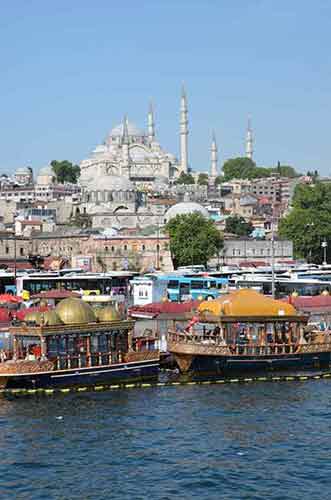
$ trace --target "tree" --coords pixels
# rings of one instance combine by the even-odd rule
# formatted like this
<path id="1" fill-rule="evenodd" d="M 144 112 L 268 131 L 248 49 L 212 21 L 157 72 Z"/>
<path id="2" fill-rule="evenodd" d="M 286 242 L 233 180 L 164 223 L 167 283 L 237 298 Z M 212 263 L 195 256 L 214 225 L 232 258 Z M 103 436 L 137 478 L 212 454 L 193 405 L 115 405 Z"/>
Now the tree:
<path id="1" fill-rule="evenodd" d="M 58 183 L 62 184 L 66 182 L 77 183 L 78 178 L 80 175 L 80 168 L 78 165 L 74 165 L 70 162 L 66 160 L 62 161 L 53 160 L 51 163 L 52 168 L 54 172 Z"/>
<path id="2" fill-rule="evenodd" d="M 208 174 L 206 173 L 200 173 L 198 177 L 198 179 L 197 183 L 200 185 L 207 185 L 208 187 Z"/>
<path id="3" fill-rule="evenodd" d="M 282 176 L 290 178 L 300 176 L 293 167 L 285 165 L 283 166 L 278 162 L 278 166 L 274 168 L 266 167 L 257 167 L 255 163 L 251 159 L 244 157 L 240 157 L 236 158 L 230 159 L 223 164 L 224 180 L 227 181 L 235 178 L 238 179 L 250 179 L 273 176 L 277 173 Z"/>
<path id="4" fill-rule="evenodd" d="M 244 218 L 240 216 L 236 215 L 232 216 L 231 216 L 226 219 L 225 228 L 225 232 L 231 233 L 240 236 L 247 236 L 251 234 L 254 228 L 251 222 L 246 222 Z"/>
<path id="5" fill-rule="evenodd" d="M 197 212 L 189 214 L 178 215 L 167 223 L 166 230 L 169 234 L 170 238 L 170 250 L 175 268 L 186 265 L 198 265 L 200 264 L 207 265 L 210 258 L 217 255 L 223 245 L 223 241 L 220 233 L 213 222 Z"/>
<path id="6" fill-rule="evenodd" d="M 238 179 L 242 179 L 249 178 L 250 174 L 256 165 L 251 159 L 243 157 L 236 158 L 230 159 L 226 161 L 223 166 L 224 182 L 235 178 Z"/>
<path id="7" fill-rule="evenodd" d="M 217 186 L 221 185 L 224 180 L 224 177 L 220 175 L 216 177 L 215 181 L 215 185 Z"/>
<path id="8" fill-rule="evenodd" d="M 304 258 L 311 262 L 321 263 L 323 259 L 323 254 L 321 245 L 324 240 L 328 243 L 328 259 L 331 255 L 331 221 L 329 216 L 331 209 L 331 185 L 319 183 L 312 185 L 298 185 L 295 190 L 293 200 L 293 207 L 290 213 L 280 221 L 279 228 L 279 236 L 293 240 L 295 257 Z"/>
<path id="9" fill-rule="evenodd" d="M 191 174 L 183 172 L 182 171 L 179 177 L 175 182 L 175 184 L 182 184 L 186 185 L 195 184 L 195 182 L 194 178 Z"/>
<path id="10" fill-rule="evenodd" d="M 290 178 L 294 178 L 300 176 L 300 175 L 292 166 L 286 165 L 281 165 L 279 164 L 277 168 L 277 174 L 278 172 L 280 176 Z"/>

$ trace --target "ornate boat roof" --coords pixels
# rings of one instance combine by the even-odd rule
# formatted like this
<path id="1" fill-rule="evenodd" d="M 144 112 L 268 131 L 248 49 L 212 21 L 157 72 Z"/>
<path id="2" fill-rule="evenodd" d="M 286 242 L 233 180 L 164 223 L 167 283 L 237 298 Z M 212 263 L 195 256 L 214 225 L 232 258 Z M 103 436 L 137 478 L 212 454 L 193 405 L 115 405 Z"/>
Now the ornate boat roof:
<path id="1" fill-rule="evenodd" d="M 198 308 L 199 313 L 203 315 L 211 315 L 221 319 L 226 317 L 239 318 L 250 318 L 265 317 L 266 320 L 270 318 L 289 319 L 298 316 L 298 312 L 293 305 L 267 297 L 251 289 L 241 289 L 214 300 L 203 301 Z"/>

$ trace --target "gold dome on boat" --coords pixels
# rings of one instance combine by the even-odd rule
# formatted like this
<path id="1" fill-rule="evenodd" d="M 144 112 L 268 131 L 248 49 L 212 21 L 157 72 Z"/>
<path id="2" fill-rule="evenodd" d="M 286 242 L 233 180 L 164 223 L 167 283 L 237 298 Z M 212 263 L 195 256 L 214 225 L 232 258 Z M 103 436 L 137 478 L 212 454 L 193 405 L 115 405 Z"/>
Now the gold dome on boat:
<path id="1" fill-rule="evenodd" d="M 56 311 L 54 309 L 45 312 L 41 315 L 42 317 L 43 325 L 47 326 L 51 326 L 63 324 L 63 322 Z"/>
<path id="2" fill-rule="evenodd" d="M 42 315 L 40 312 L 36 311 L 32 311 L 30 312 L 29 312 L 25 315 L 24 320 L 26 322 L 33 322 L 37 324 L 38 325 L 40 325 L 42 321 Z"/>
<path id="3" fill-rule="evenodd" d="M 293 305 L 280 300 L 276 300 L 265 296 L 252 289 L 241 289 L 231 293 L 210 301 L 204 301 L 199 305 L 198 309 L 200 313 L 205 313 L 220 317 L 225 316 L 236 316 L 240 317 L 259 316 L 279 316 L 283 317 L 290 316 L 296 316 L 298 313 Z"/>
<path id="4" fill-rule="evenodd" d="M 79 298 L 69 297 L 59 302 L 55 309 L 56 313 L 64 324 L 85 323 L 96 322 L 96 317 L 93 310 L 91 306 Z"/>
<path id="5" fill-rule="evenodd" d="M 120 319 L 120 315 L 119 313 L 114 306 L 109 305 L 103 308 L 100 308 L 96 314 L 100 322 L 104 322 L 115 321 Z"/>

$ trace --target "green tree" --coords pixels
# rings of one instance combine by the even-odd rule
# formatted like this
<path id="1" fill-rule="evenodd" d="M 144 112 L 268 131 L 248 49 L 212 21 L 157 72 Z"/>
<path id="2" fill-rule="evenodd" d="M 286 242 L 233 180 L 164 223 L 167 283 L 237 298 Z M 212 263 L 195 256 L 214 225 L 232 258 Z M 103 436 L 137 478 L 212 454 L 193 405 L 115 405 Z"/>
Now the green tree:
<path id="1" fill-rule="evenodd" d="M 278 165 L 277 170 L 277 171 L 282 177 L 293 178 L 300 176 L 300 175 L 292 166 L 284 165 Z"/>
<path id="2" fill-rule="evenodd" d="M 330 259 L 331 251 L 331 220 L 329 215 L 331 210 L 331 185 L 318 183 L 312 185 L 298 185 L 295 190 L 293 200 L 293 207 L 289 214 L 280 221 L 279 228 L 279 236 L 293 240 L 295 256 L 299 258 L 305 258 L 310 262 L 322 263 L 323 258 L 323 252 L 321 247 L 322 241 L 327 240 L 328 260 Z"/>
<path id="3" fill-rule="evenodd" d="M 182 171 L 179 177 L 175 182 L 175 184 L 181 184 L 186 185 L 195 184 L 195 182 L 194 178 L 191 174 L 183 172 Z"/>
<path id="4" fill-rule="evenodd" d="M 200 173 L 198 177 L 198 179 L 197 183 L 200 185 L 208 185 L 208 174 L 206 173 Z"/>
<path id="5" fill-rule="evenodd" d="M 72 164 L 72 163 L 66 160 L 62 161 L 53 160 L 51 163 L 52 168 L 54 172 L 58 183 L 62 184 L 66 182 L 77 183 L 78 178 L 80 175 L 80 167 L 77 165 Z"/>
<path id="6" fill-rule="evenodd" d="M 199 213 L 197 212 L 190 214 L 178 215 L 167 223 L 166 230 L 169 234 L 170 238 L 170 250 L 175 268 L 186 265 L 197 265 L 201 264 L 206 265 L 211 258 L 217 255 L 223 245 L 223 240 L 221 235 L 213 221 L 209 220 Z"/>
<path id="7" fill-rule="evenodd" d="M 234 215 L 235 216 L 231 216 L 226 219 L 225 228 L 225 232 L 231 233 L 240 236 L 247 236 L 251 234 L 254 228 L 251 222 L 246 222 L 244 218 L 240 216 Z"/>
<path id="8" fill-rule="evenodd" d="M 277 172 L 280 176 L 291 177 L 289 178 L 300 176 L 293 167 L 285 165 L 281 166 L 279 162 L 277 167 L 273 168 L 265 167 L 258 167 L 251 159 L 244 157 L 238 157 L 226 161 L 223 166 L 224 178 L 225 182 L 235 178 L 238 179 L 250 179 L 273 176 Z"/>
<path id="9" fill-rule="evenodd" d="M 240 157 L 226 160 L 223 166 L 224 182 L 235 178 L 240 179 L 250 178 L 252 171 L 256 168 L 256 164 L 250 159 L 245 157 Z"/>
<path id="10" fill-rule="evenodd" d="M 224 180 L 223 176 L 220 175 L 216 177 L 215 181 L 215 185 L 217 186 L 221 185 Z"/>

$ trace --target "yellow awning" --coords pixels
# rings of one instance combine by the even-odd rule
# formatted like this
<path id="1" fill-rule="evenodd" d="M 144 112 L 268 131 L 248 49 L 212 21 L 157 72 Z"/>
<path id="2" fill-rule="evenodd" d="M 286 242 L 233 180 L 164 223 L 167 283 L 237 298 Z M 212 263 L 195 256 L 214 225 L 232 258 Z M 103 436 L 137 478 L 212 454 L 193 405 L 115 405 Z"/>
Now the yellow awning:
<path id="1" fill-rule="evenodd" d="M 257 291 L 250 289 L 240 289 L 217 299 L 208 301 L 204 301 L 199 305 L 198 309 L 200 313 L 208 313 L 214 316 L 239 316 L 237 317 L 258 316 L 278 316 L 282 317 L 287 316 L 295 316 L 298 314 L 295 308 L 290 304 L 279 300 L 275 300 L 259 293 Z"/>

